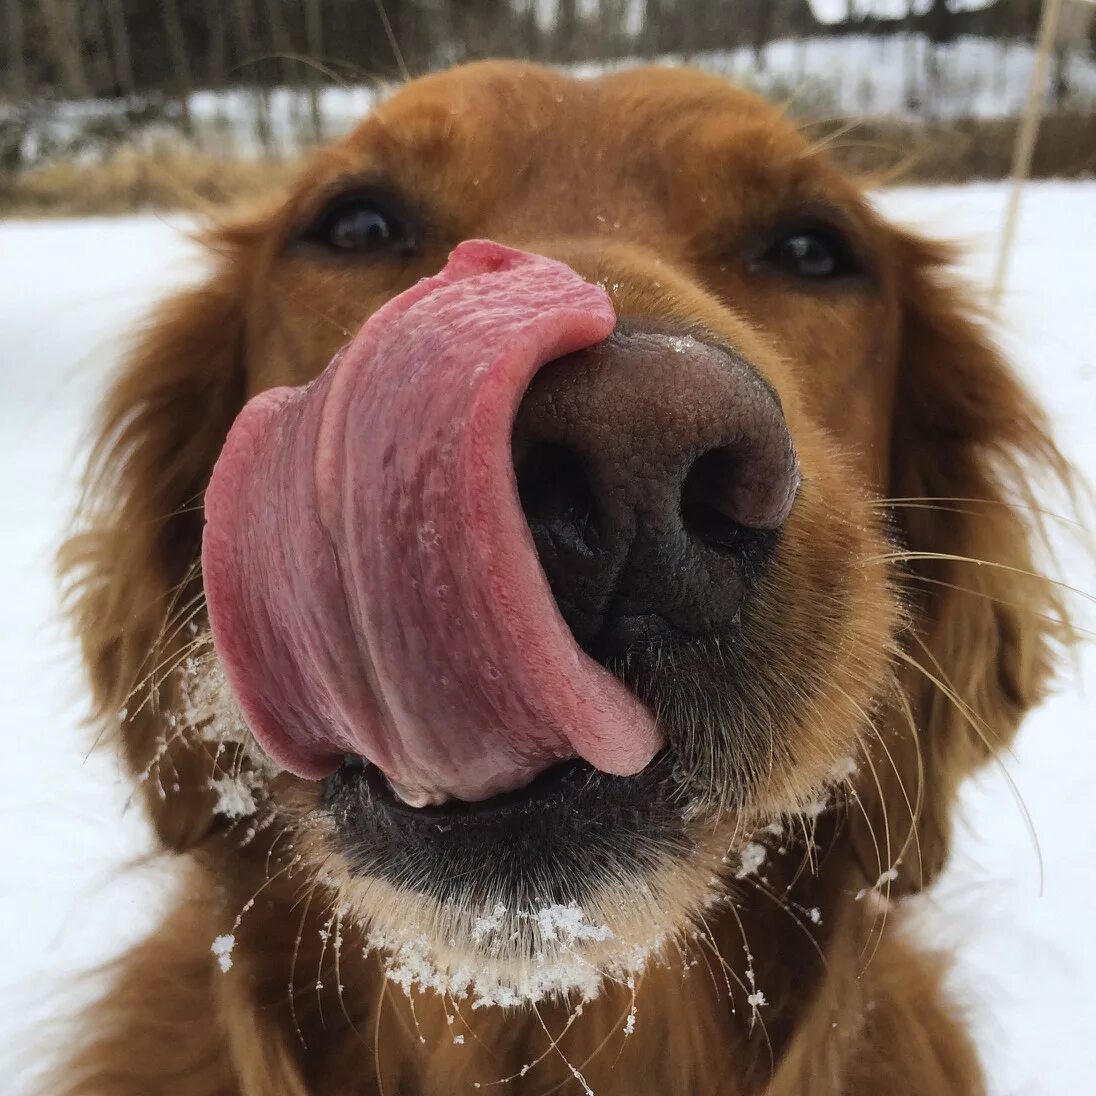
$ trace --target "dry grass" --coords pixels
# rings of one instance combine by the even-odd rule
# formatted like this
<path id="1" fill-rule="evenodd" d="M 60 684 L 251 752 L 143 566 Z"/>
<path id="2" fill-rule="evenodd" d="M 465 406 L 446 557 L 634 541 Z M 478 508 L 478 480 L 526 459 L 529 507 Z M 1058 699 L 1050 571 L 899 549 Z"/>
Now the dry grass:
<path id="1" fill-rule="evenodd" d="M 807 132 L 829 146 L 832 155 L 847 169 L 891 182 L 912 183 L 952 182 L 1004 178 L 1009 174 L 1018 121 L 1014 119 L 977 120 L 966 119 L 947 124 L 931 125 L 887 119 L 843 120 L 804 125 Z M 1096 114 L 1059 113 L 1043 119 L 1032 165 L 1033 178 L 1077 178 L 1096 174 Z"/>
<path id="2" fill-rule="evenodd" d="M 85 163 L 59 160 L 5 177 L 0 174 L 0 216 L 106 215 L 151 210 L 160 211 L 177 210 L 205 212 L 266 195 L 290 178 L 299 165 L 299 161 L 226 160 L 180 146 L 149 151 L 122 148 L 100 161 Z"/>
<path id="3" fill-rule="evenodd" d="M 85 163 L 59 161 L 0 177 L 0 216 L 106 215 L 146 210 L 211 212 L 270 193 L 297 171 L 299 161 L 260 161 L 218 158 L 181 145 L 146 152 L 124 147 L 101 160 Z M 1016 128 L 1015 120 L 968 120 L 936 126 L 884 119 L 855 120 L 837 119 L 803 123 L 804 132 L 824 145 L 846 168 L 883 182 L 923 183 L 1002 178 L 1008 174 Z M 1074 177 L 1096 174 L 1096 115 L 1059 114 L 1044 119 L 1033 161 L 1033 177 Z"/>

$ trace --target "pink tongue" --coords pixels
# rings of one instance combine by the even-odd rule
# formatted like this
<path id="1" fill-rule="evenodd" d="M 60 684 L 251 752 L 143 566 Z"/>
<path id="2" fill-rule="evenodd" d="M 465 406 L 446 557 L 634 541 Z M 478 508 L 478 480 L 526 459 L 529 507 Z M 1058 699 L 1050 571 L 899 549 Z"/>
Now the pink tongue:
<path id="1" fill-rule="evenodd" d="M 213 637 L 229 680 L 257 741 L 278 764 L 302 777 L 323 778 L 350 752 L 379 765 L 407 801 L 422 804 L 453 798 L 475 800 L 522 786 L 547 766 L 577 755 L 604 772 L 627 776 L 645 767 L 663 741 L 653 717 L 623 685 L 579 650 L 555 606 L 521 511 L 509 452 L 515 412 L 533 374 L 546 362 L 607 338 L 616 322 L 607 294 L 558 262 L 484 241 L 470 241 L 455 248 L 445 269 L 386 304 L 311 385 L 265 391 L 247 404 L 231 429 L 206 493 L 202 568 Z"/>

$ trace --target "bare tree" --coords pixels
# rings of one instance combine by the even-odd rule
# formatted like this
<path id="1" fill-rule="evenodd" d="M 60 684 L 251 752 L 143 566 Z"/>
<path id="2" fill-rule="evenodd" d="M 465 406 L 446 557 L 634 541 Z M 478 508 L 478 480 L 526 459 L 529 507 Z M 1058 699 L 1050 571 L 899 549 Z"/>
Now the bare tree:
<path id="1" fill-rule="evenodd" d="M 559 0 L 557 8 L 555 29 L 556 49 L 559 56 L 569 60 L 574 58 L 578 37 L 578 16 L 576 0 Z"/>
<path id="2" fill-rule="evenodd" d="M 323 123 L 319 100 L 320 77 L 318 66 L 321 62 L 324 52 L 321 0 L 304 0 L 305 8 L 307 55 L 310 62 L 307 66 L 309 105 L 314 139 L 318 142 L 323 139 Z"/>
<path id="3" fill-rule="evenodd" d="M 264 151 L 270 151 L 272 143 L 272 135 L 269 110 L 269 103 L 266 90 L 257 76 L 254 64 L 256 57 L 256 47 L 255 14 L 252 0 L 232 0 L 233 19 L 237 45 L 237 53 L 242 59 L 243 64 L 249 66 L 254 95 L 256 134 Z"/>
<path id="4" fill-rule="evenodd" d="M 220 89 L 224 87 L 226 80 L 226 65 L 228 38 L 224 6 L 221 0 L 204 0 L 204 13 L 208 39 L 206 79 L 211 88 Z"/>
<path id="5" fill-rule="evenodd" d="M 92 94 L 114 94 L 117 86 L 111 52 L 108 44 L 105 23 L 105 10 L 99 0 L 90 0 L 82 29 L 86 38 L 82 44 L 89 71 L 89 81 Z"/>
<path id="6" fill-rule="evenodd" d="M 177 0 L 160 0 L 160 5 L 168 49 L 174 73 L 174 79 L 184 127 L 189 133 L 191 129 L 189 102 L 192 85 L 191 75 L 182 22 L 180 16 Z"/>
<path id="7" fill-rule="evenodd" d="M 289 75 L 292 64 L 292 41 L 278 0 L 265 0 L 266 22 L 275 57 L 274 71 L 278 73 L 279 82 L 290 83 Z"/>
<path id="8" fill-rule="evenodd" d="M 62 77 L 63 90 L 69 97 L 77 99 L 88 97 L 90 90 L 84 67 L 81 47 L 79 21 L 80 6 L 67 0 L 41 0 L 40 11 L 46 27 L 50 49 Z"/>
<path id="9" fill-rule="evenodd" d="M 18 103 L 26 98 L 27 91 L 26 64 L 24 54 L 24 14 L 22 8 L 23 0 L 6 0 L 5 7 L 7 90 L 12 101 Z"/>
<path id="10" fill-rule="evenodd" d="M 768 0 L 762 0 L 756 6 L 753 23 L 752 45 L 754 54 L 755 66 L 758 71 L 764 71 L 764 63 L 765 59 L 764 48 L 772 38 L 773 23 L 775 3 Z"/>
<path id="11" fill-rule="evenodd" d="M 114 76 L 119 87 L 125 95 L 132 95 L 135 87 L 129 43 L 129 38 L 122 0 L 104 0 L 110 36 Z"/>

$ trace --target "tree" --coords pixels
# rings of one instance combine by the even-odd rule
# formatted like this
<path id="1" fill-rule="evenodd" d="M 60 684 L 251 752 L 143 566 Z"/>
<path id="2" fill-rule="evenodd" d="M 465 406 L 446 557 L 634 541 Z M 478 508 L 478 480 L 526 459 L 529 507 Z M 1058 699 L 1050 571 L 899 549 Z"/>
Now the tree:
<path id="1" fill-rule="evenodd" d="M 174 74 L 175 89 L 180 105 L 181 115 L 185 129 L 189 131 L 191 127 L 189 100 L 192 89 L 191 75 L 182 22 L 180 16 L 177 0 L 160 0 L 160 4 L 167 44 Z"/>
<path id="2" fill-rule="evenodd" d="M 263 149 L 269 151 L 272 145 L 272 136 L 267 95 L 254 66 L 256 58 L 256 37 L 254 25 L 255 14 L 251 0 L 232 0 L 232 6 L 238 51 L 244 65 L 250 65 L 254 93 L 256 134 Z"/>
<path id="3" fill-rule="evenodd" d="M 323 125 L 319 99 L 319 72 L 318 67 L 324 54 L 323 39 L 323 23 L 320 5 L 322 0 L 304 0 L 305 10 L 307 52 L 310 63 L 307 67 L 307 76 L 309 92 L 309 105 L 314 139 L 318 142 L 323 139 Z"/>
<path id="4" fill-rule="evenodd" d="M 119 87 L 125 95 L 133 95 L 135 86 L 129 40 L 122 0 L 104 0 L 111 43 L 114 77 Z"/>
<path id="5" fill-rule="evenodd" d="M 24 22 L 22 6 L 23 0 L 6 0 L 5 7 L 7 90 L 9 96 L 13 102 L 18 103 L 25 99 L 27 94 L 26 66 L 24 52 Z"/>
<path id="6" fill-rule="evenodd" d="M 90 89 L 84 68 L 79 20 L 80 5 L 66 0 L 41 0 L 40 11 L 46 27 L 51 52 L 61 74 L 63 90 L 68 97 L 76 99 L 89 97 Z"/>

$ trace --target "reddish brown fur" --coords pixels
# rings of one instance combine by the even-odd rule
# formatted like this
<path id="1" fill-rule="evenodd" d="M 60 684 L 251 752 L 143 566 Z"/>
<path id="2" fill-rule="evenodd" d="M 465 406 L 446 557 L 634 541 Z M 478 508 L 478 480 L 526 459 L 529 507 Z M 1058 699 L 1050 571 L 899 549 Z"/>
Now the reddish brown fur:
<path id="1" fill-rule="evenodd" d="M 887 226 L 838 172 L 771 109 L 711 78 L 680 72 L 625 73 L 582 86 L 534 68 L 487 64 L 413 84 L 339 146 L 319 153 L 284 203 L 211 235 L 218 267 L 207 284 L 170 302 L 154 317 L 106 402 L 81 533 L 66 548 L 64 562 L 99 716 L 111 727 L 132 773 L 169 773 L 163 797 L 154 778 L 139 785 L 163 848 L 186 855 L 186 888 L 157 934 L 121 960 L 111 990 L 83 1024 L 83 1041 L 62 1068 L 56 1091 L 124 1096 L 451 1094 L 514 1074 L 543 1054 L 538 1066 L 499 1090 L 520 1093 L 581 1092 L 572 1063 L 598 1094 L 939 1094 L 981 1092 L 981 1072 L 960 1020 L 941 989 L 942 963 L 905 938 L 898 909 L 854 897 L 900 857 L 891 896 L 918 891 L 946 861 L 957 784 L 1004 745 L 1046 686 L 1061 612 L 1050 581 L 1036 577 L 1030 522 L 1009 500 L 1031 501 L 1031 470 L 1064 471 L 1037 409 L 989 343 L 966 299 L 945 281 L 947 251 Z M 456 1024 L 467 1042 L 456 1047 L 438 999 L 417 995 L 414 1013 L 372 959 L 345 960 L 339 973 L 318 935 L 331 916 L 322 884 L 303 895 L 272 830 L 245 845 L 212 812 L 212 749 L 182 733 L 159 749 L 177 683 L 160 672 L 183 647 L 174 623 L 201 591 L 193 566 L 201 525 L 200 496 L 229 424 L 247 393 L 312 377 L 373 309 L 418 277 L 439 268 L 450 245 L 468 235 L 485 235 L 562 257 L 582 272 L 629 284 L 616 295 L 620 308 L 701 318 L 748 350 L 781 392 L 796 439 L 833 512 L 879 513 L 865 496 L 942 502 L 895 506 L 898 538 L 915 555 L 892 562 L 877 531 L 841 538 L 817 497 L 788 563 L 802 590 L 858 553 L 874 558 L 877 577 L 852 598 L 852 626 L 881 641 L 855 664 L 834 657 L 829 672 L 836 691 L 805 727 L 795 771 L 783 775 L 796 794 L 814 786 L 852 704 L 871 705 L 876 728 L 847 808 L 819 821 L 817 867 L 790 856 L 711 921 L 639 981 L 636 1035 L 621 1032 L 631 997 L 613 986 L 568 1029 L 562 1005 L 516 1015 L 466 1011 Z M 287 233 L 340 179 L 379 161 L 448 228 L 413 269 L 347 269 L 278 254 Z M 877 260 L 877 293 L 818 300 L 725 268 L 711 240 L 764 225 L 790 196 L 838 207 Z M 840 642 L 825 615 L 777 605 L 791 650 Z M 239 925 L 233 970 L 219 973 L 209 946 L 257 891 L 258 899 Z M 755 1022 L 745 1001 L 747 940 L 768 1002 Z M 307 811 L 307 792 L 286 777 L 276 796 Z M 361 956 L 358 928 L 346 925 L 344 956 Z"/>

